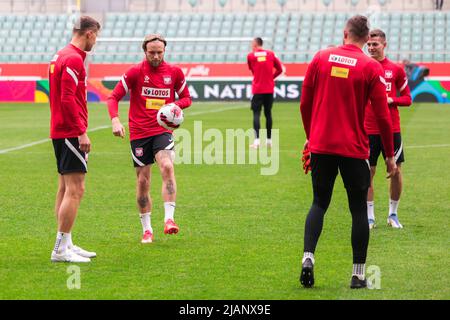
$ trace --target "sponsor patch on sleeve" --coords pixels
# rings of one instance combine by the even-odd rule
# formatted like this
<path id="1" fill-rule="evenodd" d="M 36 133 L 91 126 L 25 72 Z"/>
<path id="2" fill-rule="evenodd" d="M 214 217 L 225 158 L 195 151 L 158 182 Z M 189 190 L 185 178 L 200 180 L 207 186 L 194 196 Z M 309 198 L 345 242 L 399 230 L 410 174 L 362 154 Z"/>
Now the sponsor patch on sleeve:
<path id="1" fill-rule="evenodd" d="M 163 106 L 165 105 L 165 100 L 163 99 L 146 99 L 146 109 L 149 109 L 158 110 Z"/>
<path id="2" fill-rule="evenodd" d="M 331 76 L 334 77 L 347 79 L 349 76 L 349 71 L 351 71 L 347 68 L 345 68 L 337 67 L 333 66 L 331 72 Z"/>

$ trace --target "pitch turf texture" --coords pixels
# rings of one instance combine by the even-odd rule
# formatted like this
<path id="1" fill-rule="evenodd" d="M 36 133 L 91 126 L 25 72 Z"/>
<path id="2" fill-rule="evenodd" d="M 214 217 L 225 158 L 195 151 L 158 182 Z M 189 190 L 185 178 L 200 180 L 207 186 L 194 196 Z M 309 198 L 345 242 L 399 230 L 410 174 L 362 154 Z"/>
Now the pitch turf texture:
<path id="1" fill-rule="evenodd" d="M 135 203 L 135 173 L 131 164 L 129 142 L 113 137 L 110 127 L 89 133 L 92 142 L 86 191 L 73 232 L 74 242 L 90 250 L 95 250 L 99 256 L 89 264 L 81 264 L 81 289 L 68 290 L 67 284 L 69 264 L 50 263 L 50 253 L 54 244 L 56 230 L 53 210 L 57 179 L 53 150 L 50 142 L 0 154 L 0 299 L 423 299 L 449 299 L 450 260 L 449 256 L 450 168 L 450 106 L 416 103 L 412 108 L 401 110 L 406 161 L 404 168 L 404 190 L 399 211 L 400 220 L 404 225 L 404 230 L 392 230 L 385 225 L 388 207 L 388 186 L 381 166 L 376 177 L 376 212 L 378 228 L 371 232 L 367 265 L 377 265 L 381 271 L 381 290 L 349 290 L 352 262 L 350 235 L 351 219 L 341 178 L 338 178 L 316 254 L 316 287 L 311 290 L 302 289 L 298 281 L 302 251 L 304 222 L 312 199 L 310 176 L 302 174 L 299 158 L 304 139 L 297 103 L 276 103 L 274 109 L 274 127 L 280 129 L 280 168 L 278 174 L 271 176 L 260 175 L 260 165 L 176 165 L 178 189 L 176 220 L 182 230 L 176 236 L 163 235 L 163 207 L 160 193 L 161 181 L 158 168 L 153 168 L 151 193 L 154 205 L 152 219 L 156 242 L 150 245 L 140 244 L 141 228 Z M 49 110 L 47 105 L 1 104 L 0 109 L 0 151 L 44 139 L 48 136 Z M 203 121 L 203 129 L 216 128 L 220 130 L 251 127 L 251 113 L 247 103 L 195 103 L 185 114 L 184 128 L 193 131 L 193 120 Z M 106 107 L 101 104 L 90 104 L 90 128 L 110 125 Z M 126 119 L 126 106 L 121 106 L 122 119 Z"/>

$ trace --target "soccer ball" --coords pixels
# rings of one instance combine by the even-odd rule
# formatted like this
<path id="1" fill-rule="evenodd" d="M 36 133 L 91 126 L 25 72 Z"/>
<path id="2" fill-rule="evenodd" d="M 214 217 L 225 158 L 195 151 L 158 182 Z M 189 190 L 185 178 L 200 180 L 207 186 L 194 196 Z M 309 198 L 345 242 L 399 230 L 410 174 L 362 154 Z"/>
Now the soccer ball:
<path id="1" fill-rule="evenodd" d="M 174 103 L 169 104 L 165 105 L 158 111 L 157 116 L 157 121 L 159 125 L 166 129 L 171 130 L 177 129 L 182 123 L 184 119 L 184 115 L 182 109 Z"/>

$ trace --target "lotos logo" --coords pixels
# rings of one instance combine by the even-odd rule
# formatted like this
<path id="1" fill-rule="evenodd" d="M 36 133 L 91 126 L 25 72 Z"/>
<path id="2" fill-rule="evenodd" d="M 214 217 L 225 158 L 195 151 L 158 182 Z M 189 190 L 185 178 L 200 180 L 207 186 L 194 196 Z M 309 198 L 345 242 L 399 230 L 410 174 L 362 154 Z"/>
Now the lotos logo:
<path id="1" fill-rule="evenodd" d="M 263 51 L 258 51 L 260 52 L 256 52 L 254 53 L 255 57 L 265 57 L 267 56 L 267 52 Z"/>
<path id="2" fill-rule="evenodd" d="M 147 87 L 142 87 L 142 96 L 154 97 L 163 98 L 169 98 L 170 96 L 170 89 L 163 89 Z"/>
<path id="3" fill-rule="evenodd" d="M 345 65 L 352 66 L 356 66 L 358 60 L 353 58 L 343 56 L 332 54 L 329 57 L 329 62 L 332 62 Z"/>

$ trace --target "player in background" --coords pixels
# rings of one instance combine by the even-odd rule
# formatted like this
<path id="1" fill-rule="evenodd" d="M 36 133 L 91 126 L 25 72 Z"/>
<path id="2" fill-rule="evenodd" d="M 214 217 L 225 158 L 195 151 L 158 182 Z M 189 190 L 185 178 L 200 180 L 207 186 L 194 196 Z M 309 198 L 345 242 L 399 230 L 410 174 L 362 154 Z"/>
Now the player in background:
<path id="1" fill-rule="evenodd" d="M 366 288 L 365 267 L 369 237 L 369 231 L 367 213 L 367 193 L 370 183 L 370 170 L 368 162 L 369 152 L 369 142 L 364 127 L 364 116 L 367 103 L 371 101 L 375 116 L 386 151 L 388 178 L 396 174 L 392 136 L 392 127 L 387 102 L 384 74 L 380 64 L 363 53 L 362 49 L 368 40 L 369 33 L 368 18 L 358 15 L 348 20 L 344 29 L 344 45 L 336 48 L 329 48 L 318 52 L 308 67 L 302 89 L 300 110 L 307 139 L 304 147 L 310 151 L 312 175 L 313 203 L 306 219 L 304 239 L 304 251 L 300 281 L 303 286 L 310 287 L 314 285 L 314 254 L 323 226 L 324 216 L 330 204 L 335 180 L 339 171 L 342 177 L 347 193 L 350 211 L 352 216 L 352 227 L 351 240 L 353 252 L 353 270 L 350 288 Z"/>
<path id="2" fill-rule="evenodd" d="M 254 38 L 251 43 L 252 52 L 248 54 L 247 59 L 248 66 L 253 75 L 252 88 L 252 95 L 251 108 L 253 112 L 253 125 L 255 132 L 255 139 L 251 147 L 257 149 L 260 145 L 259 133 L 260 127 L 260 118 L 262 106 L 264 106 L 264 113 L 266 120 L 267 136 L 266 145 L 271 148 L 272 144 L 271 137 L 272 124 L 273 124 L 271 111 L 273 103 L 274 85 L 274 81 L 282 72 L 282 64 L 276 55 L 271 51 L 263 48 L 263 40 L 260 38 Z"/>
<path id="3" fill-rule="evenodd" d="M 129 124 L 131 149 L 131 154 L 136 170 L 137 183 L 136 192 L 137 204 L 140 214 L 140 218 L 143 230 L 142 243 L 153 243 L 153 230 L 151 224 L 151 218 L 152 202 L 149 194 L 151 178 L 151 166 L 156 160 L 162 176 L 162 197 L 164 202 L 165 216 L 164 234 L 176 234 L 179 229 L 174 220 L 175 203 L 177 190 L 173 163 L 174 155 L 174 144 L 172 131 L 164 128 L 159 125 L 156 117 L 159 109 L 165 105 L 173 103 L 183 109 L 191 106 L 191 97 L 182 70 L 178 67 L 164 62 L 164 55 L 167 42 L 160 34 L 153 34 L 145 37 L 142 47 L 146 57 L 143 61 L 130 68 L 122 77 L 107 100 L 108 109 L 112 123 L 113 135 L 124 138 L 125 130 L 119 118 L 118 103 L 129 91 L 130 95 Z M 175 101 L 175 94 L 179 95 L 179 100 Z"/>
<path id="4" fill-rule="evenodd" d="M 387 223 L 394 228 L 403 228 L 398 219 L 398 207 L 403 185 L 402 180 L 401 165 L 404 161 L 404 157 L 403 144 L 401 136 L 400 119 L 398 107 L 407 107 L 412 104 L 412 100 L 410 90 L 408 86 L 408 79 L 403 68 L 390 60 L 385 55 L 385 50 L 387 46 L 386 35 L 382 30 L 377 29 L 370 32 L 370 37 L 367 43 L 369 53 L 371 57 L 380 62 L 384 70 L 384 75 L 386 82 L 387 101 L 389 106 L 393 129 L 393 138 L 395 153 L 395 158 L 398 169 L 398 174 L 392 177 L 390 181 L 390 190 L 389 211 Z M 370 229 L 375 228 L 374 197 L 373 178 L 376 172 L 377 161 L 381 152 L 385 158 L 385 153 L 381 139 L 380 132 L 370 102 L 366 110 L 365 123 L 365 130 L 369 134 L 370 150 L 371 182 L 368 194 L 367 205 L 368 220 Z"/>
<path id="5" fill-rule="evenodd" d="M 51 115 L 50 134 L 53 143 L 59 177 L 59 184 L 56 199 L 55 210 L 58 226 L 55 246 L 51 256 L 51 261 L 58 262 L 89 262 L 91 258 L 96 256 L 95 252 L 89 252 L 73 244 L 71 236 L 71 232 L 85 188 L 85 175 L 87 171 L 87 156 L 91 149 L 91 144 L 87 134 L 88 120 L 88 115 L 86 93 L 86 85 L 87 77 L 84 63 L 86 52 L 91 51 L 96 41 L 97 35 L 100 29 L 100 24 L 93 18 L 83 15 L 76 23 L 73 29 L 72 39 L 69 45 L 58 51 L 51 61 L 49 66 L 50 104 Z"/>

